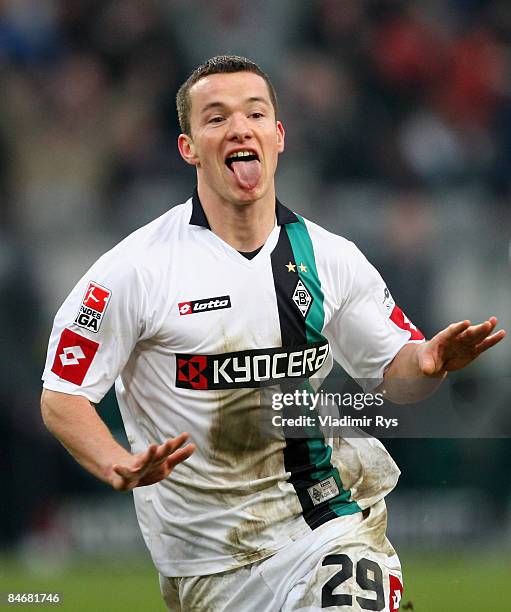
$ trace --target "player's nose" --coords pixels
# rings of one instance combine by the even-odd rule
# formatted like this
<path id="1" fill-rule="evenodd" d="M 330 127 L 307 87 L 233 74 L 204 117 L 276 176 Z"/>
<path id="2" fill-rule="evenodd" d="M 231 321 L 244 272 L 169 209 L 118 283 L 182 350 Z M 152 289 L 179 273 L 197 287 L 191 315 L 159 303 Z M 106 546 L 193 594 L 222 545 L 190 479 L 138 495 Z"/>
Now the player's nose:
<path id="1" fill-rule="evenodd" d="M 247 117 L 242 113 L 236 113 L 230 117 L 228 133 L 227 134 L 228 139 L 233 140 L 244 140 L 252 136 L 252 129 L 249 121 Z"/>

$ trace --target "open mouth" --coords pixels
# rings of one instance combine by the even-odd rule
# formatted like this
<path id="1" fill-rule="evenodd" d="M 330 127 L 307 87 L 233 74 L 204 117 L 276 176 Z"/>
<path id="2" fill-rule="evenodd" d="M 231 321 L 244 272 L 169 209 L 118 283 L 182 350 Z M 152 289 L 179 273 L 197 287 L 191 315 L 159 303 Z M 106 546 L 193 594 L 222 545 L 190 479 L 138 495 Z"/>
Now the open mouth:
<path id="1" fill-rule="evenodd" d="M 245 150 L 236 152 L 229 155 L 225 161 L 226 165 L 233 174 L 234 178 L 237 182 L 239 187 L 245 190 L 252 190 L 257 186 L 261 178 L 262 172 L 262 167 L 257 154 L 252 151 Z"/>
<path id="2" fill-rule="evenodd" d="M 251 151 L 241 151 L 232 154 L 226 158 L 225 162 L 227 166 L 230 170 L 233 170 L 233 162 L 242 162 L 259 161 L 259 158 L 257 154 Z"/>

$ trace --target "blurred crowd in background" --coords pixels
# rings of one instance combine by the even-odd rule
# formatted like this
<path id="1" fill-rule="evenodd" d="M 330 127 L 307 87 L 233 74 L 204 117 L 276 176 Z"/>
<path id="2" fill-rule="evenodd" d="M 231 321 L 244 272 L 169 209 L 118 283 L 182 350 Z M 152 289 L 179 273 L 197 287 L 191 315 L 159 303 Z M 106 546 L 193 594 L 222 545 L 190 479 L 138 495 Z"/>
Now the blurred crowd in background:
<path id="1" fill-rule="evenodd" d="M 59 500 L 87 490 L 101 495 L 107 491 L 76 467 L 43 428 L 38 411 L 40 379 L 52 317 L 69 290 L 96 258 L 130 232 L 191 195 L 195 174 L 179 157 L 175 141 L 179 132 L 174 101 L 177 88 L 197 64 L 218 53 L 236 53 L 256 60 L 271 77 L 279 93 L 280 118 L 287 130 L 286 151 L 280 161 L 277 184 L 280 200 L 322 225 L 355 241 L 382 273 L 398 303 L 428 337 L 454 320 L 497 315 L 506 329 L 511 330 L 509 243 L 511 232 L 511 8 L 508 0 L 313 0 L 0 0 L 0 455 L 3 493 L 0 503 L 0 545 L 10 545 L 44 527 Z M 403 470 L 403 487 L 453 487 L 470 484 L 502 506 L 509 501 L 511 444 L 504 440 L 398 440 L 388 444 Z M 470 370 L 486 377 L 509 377 L 511 342 L 507 340 Z"/>

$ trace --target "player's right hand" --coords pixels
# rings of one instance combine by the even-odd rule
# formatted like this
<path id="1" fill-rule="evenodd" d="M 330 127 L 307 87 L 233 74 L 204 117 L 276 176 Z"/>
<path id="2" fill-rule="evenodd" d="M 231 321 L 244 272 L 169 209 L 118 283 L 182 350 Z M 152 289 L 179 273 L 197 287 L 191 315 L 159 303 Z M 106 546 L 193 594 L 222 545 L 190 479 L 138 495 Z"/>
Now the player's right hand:
<path id="1" fill-rule="evenodd" d="M 175 438 L 170 438 L 160 445 L 152 444 L 144 452 L 132 455 L 127 459 L 113 465 L 112 470 L 111 483 L 114 489 L 121 491 L 128 491 L 140 486 L 146 486 L 160 481 L 168 477 L 177 465 L 191 456 L 195 449 L 194 443 L 183 446 L 190 436 L 184 432 Z"/>

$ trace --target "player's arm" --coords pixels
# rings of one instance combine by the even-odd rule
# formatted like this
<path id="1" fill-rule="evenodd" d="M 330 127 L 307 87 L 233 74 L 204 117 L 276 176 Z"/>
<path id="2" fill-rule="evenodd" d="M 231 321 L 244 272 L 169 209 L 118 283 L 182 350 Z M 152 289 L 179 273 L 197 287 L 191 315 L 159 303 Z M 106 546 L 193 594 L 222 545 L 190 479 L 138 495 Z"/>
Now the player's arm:
<path id="1" fill-rule="evenodd" d="M 502 340 L 507 333 L 503 330 L 492 333 L 498 322 L 492 315 L 487 321 L 474 326 L 467 320 L 451 324 L 428 341 L 420 344 L 407 344 L 401 348 L 386 370 L 380 391 L 384 391 L 388 399 L 396 403 L 408 403 L 424 399 L 436 390 L 449 371 L 459 370 L 467 366 L 481 354 Z"/>
<path id="2" fill-rule="evenodd" d="M 117 443 L 89 400 L 82 396 L 67 394 L 44 389 L 41 400 L 41 410 L 45 425 L 79 463 L 92 474 L 117 490 L 130 490 L 138 486 L 153 484 L 169 476 L 175 466 L 189 457 L 195 449 L 193 444 L 183 445 L 188 438 L 188 434 L 184 433 L 159 445 L 151 444 L 146 451 L 133 455 Z"/>

